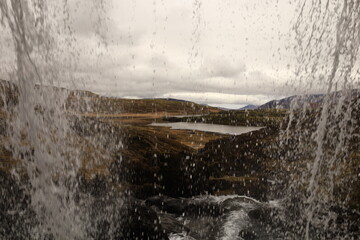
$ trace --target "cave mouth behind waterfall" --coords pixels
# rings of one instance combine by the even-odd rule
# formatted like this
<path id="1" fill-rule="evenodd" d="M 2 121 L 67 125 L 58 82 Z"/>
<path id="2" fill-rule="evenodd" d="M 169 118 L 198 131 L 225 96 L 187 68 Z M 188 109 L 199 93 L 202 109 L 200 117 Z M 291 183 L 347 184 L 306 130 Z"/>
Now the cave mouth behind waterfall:
<path id="1" fill-rule="evenodd" d="M 54 2 L 5 0 L 0 3 L 1 29 L 0 88 L 0 239 L 263 239 L 358 239 L 360 234 L 359 224 L 360 102 L 359 60 L 360 30 L 360 2 L 356 0 L 286 3 L 276 1 L 212 2 L 199 1 L 170 3 L 162 1 L 144 2 L 103 0 L 99 1 L 67 0 Z"/>

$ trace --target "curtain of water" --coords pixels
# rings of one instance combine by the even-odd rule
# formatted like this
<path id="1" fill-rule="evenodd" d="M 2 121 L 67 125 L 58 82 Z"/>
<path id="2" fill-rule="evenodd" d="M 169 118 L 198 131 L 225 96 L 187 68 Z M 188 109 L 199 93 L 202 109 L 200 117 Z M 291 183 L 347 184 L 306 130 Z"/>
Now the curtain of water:
<path id="1" fill-rule="evenodd" d="M 46 1 L 1 1 L 1 11 L 4 23 L 10 28 L 16 54 L 16 75 L 15 83 L 18 89 L 18 104 L 13 111 L 8 123 L 11 149 L 15 157 L 23 160 L 30 186 L 31 204 L 37 215 L 39 226 L 32 234 L 40 236 L 47 234 L 48 228 L 56 237 L 64 239 L 68 236 L 73 239 L 81 234 L 81 227 L 73 197 L 74 182 L 72 181 L 79 167 L 79 163 L 75 151 L 70 150 L 67 144 L 69 129 L 67 120 L 64 116 L 64 108 L 67 95 L 66 91 L 56 90 L 50 86 L 46 88 L 45 84 L 51 84 L 57 81 L 58 71 L 54 68 L 48 68 L 47 64 L 53 64 L 56 54 L 54 50 L 56 42 L 51 34 L 53 23 L 47 18 L 51 17 Z"/>
<path id="2" fill-rule="evenodd" d="M 18 177 L 25 176 L 28 180 L 29 185 L 27 189 L 31 198 L 31 206 L 35 213 L 36 224 L 31 233 L 34 239 L 41 238 L 47 235 L 51 235 L 57 239 L 85 239 L 86 216 L 77 203 L 75 197 L 77 186 L 76 176 L 80 167 L 79 152 L 75 147 L 77 143 L 71 130 L 67 116 L 66 107 L 69 91 L 54 86 L 61 86 L 61 81 L 66 78 L 68 82 L 74 81 L 67 70 L 75 68 L 76 56 L 75 44 L 70 25 L 70 14 L 68 0 L 52 2 L 41 0 L 20 1 L 16 0 L 5 0 L 0 2 L 2 29 L 11 33 L 16 62 L 14 66 L 14 74 L 9 74 L 18 91 L 18 104 L 13 108 L 8 108 L 9 116 L 7 122 L 7 135 L 9 139 L 9 147 L 13 154 L 15 159 L 21 159 L 21 165 L 15 173 Z M 102 5 L 102 1 L 94 1 L 94 6 Z M 94 26 L 95 32 L 100 32 L 100 25 Z M 99 12 L 104 8 L 98 7 Z M 25 173 L 21 170 L 25 169 Z"/>
<path id="3" fill-rule="evenodd" d="M 359 77 L 360 15 L 360 1 L 356 0 L 328 1 L 301 1 L 298 11 L 298 18 L 294 27 L 297 43 L 294 48 L 298 57 L 297 64 L 296 78 L 291 84 L 295 87 L 297 92 L 304 94 L 321 93 L 325 94 L 318 102 L 317 106 L 306 104 L 301 104 L 301 96 L 292 102 L 288 127 L 286 132 L 288 139 L 292 138 L 296 143 L 295 151 L 289 154 L 288 158 L 300 162 L 296 166 L 308 166 L 301 169 L 291 185 L 292 193 L 302 204 L 299 211 L 305 227 L 299 230 L 301 235 L 308 239 L 316 238 L 316 230 L 329 228 L 331 224 L 330 207 L 336 204 L 345 204 L 347 198 L 337 196 L 336 187 L 349 180 L 350 150 L 358 122 L 356 122 L 359 105 L 358 90 L 360 81 Z"/>

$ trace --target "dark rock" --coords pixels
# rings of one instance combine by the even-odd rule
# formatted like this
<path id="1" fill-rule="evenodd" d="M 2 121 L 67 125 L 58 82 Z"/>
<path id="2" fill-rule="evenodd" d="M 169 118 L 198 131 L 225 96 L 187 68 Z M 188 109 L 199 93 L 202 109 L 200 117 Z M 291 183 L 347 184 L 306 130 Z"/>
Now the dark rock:
<path id="1" fill-rule="evenodd" d="M 360 223 L 360 213 L 357 211 L 353 209 L 346 208 L 338 206 L 334 206 L 330 207 L 330 211 L 331 211 L 337 215 L 335 222 L 336 228 L 334 227 L 336 229 L 340 232 L 341 231 L 346 234 L 350 236 L 360 236 L 360 227 L 359 229 Z"/>
<path id="2" fill-rule="evenodd" d="M 271 209 L 261 208 L 262 207 L 251 210 L 248 212 L 248 216 L 252 219 L 257 220 L 261 222 L 269 221 L 270 218 L 271 220 Z"/>
<path id="3" fill-rule="evenodd" d="M 186 232 L 186 233 L 190 232 L 190 229 L 188 227 L 184 226 L 184 224 L 178 220 L 176 218 L 174 215 L 165 213 L 158 213 L 159 219 L 160 219 L 160 223 L 166 234 L 168 235 L 172 233 L 179 233 Z"/>
<path id="4" fill-rule="evenodd" d="M 251 197 L 257 199 L 261 201 L 266 201 L 267 197 L 267 184 L 265 178 L 259 177 L 252 177 L 249 179 L 246 177 L 241 177 L 224 176 L 219 178 L 210 178 L 210 185 L 211 186 L 210 192 L 214 194 L 221 192 L 227 191 L 233 193 L 231 194 L 243 195 Z"/>
<path id="5" fill-rule="evenodd" d="M 35 225 L 34 214 L 29 207 L 30 203 L 30 199 L 28 195 L 26 195 L 24 191 L 10 174 L 0 171 L 0 239 L 26 239 L 30 236 L 31 228 Z"/>
<path id="6" fill-rule="evenodd" d="M 6 133 L 8 128 L 7 125 L 6 121 L 0 117 L 0 135 L 6 136 L 5 135 Z"/>
<path id="7" fill-rule="evenodd" d="M 248 213 L 248 216 L 252 219 L 260 219 L 262 215 L 262 211 L 259 209 L 252 209 L 254 210 L 250 210 Z"/>
<path id="8" fill-rule="evenodd" d="M 128 206 L 126 210 L 126 218 L 121 225 L 116 234 L 117 238 L 115 239 L 130 240 L 136 239 L 157 240 L 167 240 L 168 238 L 165 232 L 155 211 L 148 207 L 136 204 L 131 204 L 133 205 Z"/>
<path id="9" fill-rule="evenodd" d="M 95 197 L 97 197 L 105 195 L 109 189 L 108 188 L 108 183 L 106 177 L 101 175 L 96 174 L 94 178 L 89 180 L 87 180 L 83 174 L 78 174 L 77 178 L 78 182 L 79 190 L 84 193 L 87 193 Z"/>
<path id="10" fill-rule="evenodd" d="M 150 206 L 155 206 L 164 211 L 170 213 L 179 215 L 204 216 L 206 215 L 215 217 L 221 215 L 224 211 L 223 207 L 220 204 L 207 201 L 198 200 L 181 198 L 178 199 L 169 197 L 161 196 L 156 196 L 150 198 L 146 200 L 146 204 Z"/>
<path id="11" fill-rule="evenodd" d="M 93 239 L 98 240 L 106 239 L 127 240 L 139 239 L 140 240 L 167 240 L 168 238 L 165 230 L 163 229 L 157 214 L 153 209 L 143 204 L 138 200 L 131 197 L 122 200 L 119 195 L 108 195 L 94 200 L 89 206 L 90 216 L 90 221 L 88 229 L 89 236 Z"/>
<path id="12" fill-rule="evenodd" d="M 186 211 L 186 212 L 188 215 L 199 216 L 208 216 L 217 217 L 224 213 L 224 211 L 223 207 L 219 204 L 210 202 L 202 201 L 196 201 L 198 202 L 193 202 L 188 205 Z"/>
<path id="13" fill-rule="evenodd" d="M 184 213 L 186 210 L 187 206 L 187 202 L 183 202 L 185 201 L 181 199 L 170 198 L 172 197 L 159 196 L 155 196 L 146 200 L 146 204 L 151 206 L 152 205 L 157 207 L 160 209 L 169 213 L 172 213 L 180 215 Z"/>
<path id="14" fill-rule="evenodd" d="M 128 157 L 122 156 L 116 156 L 114 162 L 110 165 L 110 170 L 113 181 L 120 182 L 127 182 L 133 184 L 155 183 L 154 174 L 156 172 L 156 168 L 149 166 L 146 162 L 132 159 Z"/>
<path id="15" fill-rule="evenodd" d="M 239 234 L 240 237 L 245 240 L 255 240 L 257 237 L 255 233 L 253 232 L 252 232 L 245 230 L 241 230 Z"/>
<path id="16" fill-rule="evenodd" d="M 133 185 L 129 190 L 132 196 L 139 199 L 146 199 L 149 197 L 159 194 L 159 193 L 161 189 L 157 188 L 155 188 L 153 183 L 144 183 L 146 184 L 138 185 Z"/>

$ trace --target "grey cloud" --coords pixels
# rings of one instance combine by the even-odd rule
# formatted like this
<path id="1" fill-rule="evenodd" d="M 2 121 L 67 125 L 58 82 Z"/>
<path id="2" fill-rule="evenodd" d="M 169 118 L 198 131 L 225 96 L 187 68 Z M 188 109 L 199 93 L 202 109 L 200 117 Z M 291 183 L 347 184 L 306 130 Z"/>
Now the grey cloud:
<path id="1" fill-rule="evenodd" d="M 218 58 L 205 61 L 205 63 L 202 68 L 207 77 L 225 77 L 227 78 L 236 77 L 237 75 L 246 71 L 246 65 L 242 62 L 238 61 L 236 62 L 227 60 L 225 57 L 218 57 Z"/>
<path id="2" fill-rule="evenodd" d="M 98 37 L 102 41 L 108 45 L 125 45 L 129 46 L 134 45 L 139 45 L 142 37 L 145 34 L 139 29 L 134 29 L 122 27 L 118 25 L 115 21 L 111 19 L 106 16 L 106 10 L 101 11 L 96 9 L 98 6 L 92 1 L 78 0 L 74 0 L 69 2 L 70 14 L 70 19 L 71 17 L 70 25 L 75 34 L 85 38 L 90 38 L 94 36 Z"/>
<path id="3" fill-rule="evenodd" d="M 207 65 L 215 70 L 217 66 L 218 73 L 228 72 L 227 77 L 209 75 L 206 68 L 202 67 L 190 71 L 186 67 L 180 66 L 172 61 L 169 54 L 153 52 L 146 48 L 141 47 L 130 50 L 124 46 L 123 48 L 115 47 L 109 51 L 112 55 L 116 48 L 120 52 L 128 50 L 128 53 L 121 54 L 113 59 L 108 59 L 106 55 L 99 57 L 98 64 L 86 65 L 78 70 L 78 76 L 81 76 L 84 82 L 84 86 L 98 93 L 108 95 L 124 97 L 125 96 L 150 97 L 162 96 L 166 94 L 186 92 L 191 93 L 209 92 L 218 94 L 249 95 L 266 95 L 274 93 L 274 89 L 278 88 L 275 81 L 271 79 L 268 75 L 260 71 L 246 71 L 245 64 L 228 64 L 224 61 L 224 65 L 218 64 L 214 61 Z M 131 57 L 135 55 L 135 60 Z"/>
<path id="4" fill-rule="evenodd" d="M 192 4 L 187 1 L 166 1 L 161 5 L 153 6 L 151 2 L 115 1 L 118 6 L 112 13 L 113 20 L 107 19 L 100 35 L 109 45 L 99 47 L 94 24 L 94 18 L 91 14 L 91 9 L 85 8 L 87 0 L 76 0 L 85 3 L 77 8 L 74 21 L 74 28 L 79 39 L 79 45 L 83 44 L 83 48 L 79 62 L 79 66 L 75 75 L 80 79 L 79 88 L 87 89 L 101 94 L 114 96 L 157 97 L 171 96 L 196 100 L 205 103 L 239 104 L 254 103 L 265 100 L 265 96 L 274 95 L 282 82 L 269 72 L 268 52 L 260 49 L 265 48 L 270 50 L 271 42 L 261 40 L 260 35 L 272 34 L 268 31 L 261 32 L 260 28 L 268 29 L 266 24 L 253 21 L 260 17 L 259 12 L 245 11 L 253 23 L 248 22 L 242 18 L 244 10 L 241 3 L 233 3 L 238 6 L 236 13 L 228 14 L 227 7 L 223 5 L 224 15 L 211 13 L 218 13 L 218 7 L 223 3 L 219 1 L 203 3 L 202 21 L 203 25 L 199 26 L 199 42 L 194 41 L 193 31 L 195 25 Z M 199 55 L 189 54 L 194 47 Z M 261 1 L 257 1 L 259 9 L 262 5 Z M 253 41 L 245 40 L 249 35 Z M 207 97 L 203 97 L 200 93 L 206 93 Z M 236 23 L 233 27 L 229 22 Z M 247 0 L 247 5 L 253 2 Z"/>
<path id="5" fill-rule="evenodd" d="M 220 78 L 217 80 L 213 78 L 206 79 L 198 78 L 191 78 L 188 76 L 176 76 L 171 68 L 168 75 L 163 71 L 152 72 L 152 68 L 146 67 L 133 71 L 128 69 L 124 69 L 115 73 L 104 72 L 104 74 L 92 74 L 91 81 L 89 77 L 86 86 L 101 94 L 116 96 L 124 96 L 153 97 L 166 96 L 163 94 L 175 94 L 186 92 L 188 95 L 179 95 L 179 97 L 193 96 L 197 96 L 203 92 L 210 92 L 213 99 L 217 99 L 213 95 L 225 96 L 232 95 L 268 95 L 274 92 L 273 89 L 277 87 L 267 82 L 267 79 L 255 79 L 251 82 L 251 77 L 246 81 L 227 78 Z M 222 101 L 226 103 L 232 103 L 230 98 L 225 97 Z M 86 72 L 81 74 L 86 77 Z M 262 83 L 261 87 L 258 83 Z"/>
<path id="6" fill-rule="evenodd" d="M 120 28 L 116 23 L 110 20 L 108 20 L 107 27 L 106 31 L 104 31 L 104 37 L 107 44 L 114 45 L 125 45 L 134 46 L 139 45 L 141 41 L 144 34 L 143 32 L 139 30 L 121 29 Z"/>
<path id="7" fill-rule="evenodd" d="M 163 54 L 159 54 L 155 53 L 154 55 L 149 58 L 147 62 L 149 63 L 149 65 L 157 69 L 168 69 L 176 67 L 174 65 L 167 56 Z"/>

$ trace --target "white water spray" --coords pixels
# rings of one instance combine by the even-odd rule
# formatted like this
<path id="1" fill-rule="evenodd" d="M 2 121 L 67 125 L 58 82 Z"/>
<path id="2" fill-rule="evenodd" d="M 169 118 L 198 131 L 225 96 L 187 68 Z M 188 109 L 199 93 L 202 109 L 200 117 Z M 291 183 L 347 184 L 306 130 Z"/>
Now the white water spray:
<path id="1" fill-rule="evenodd" d="M 16 85 L 18 102 L 14 108 L 8 108 L 9 116 L 7 120 L 7 135 L 9 139 L 8 146 L 13 153 L 15 159 L 21 159 L 21 165 L 16 173 L 19 176 L 23 175 L 28 178 L 29 186 L 27 190 L 31 198 L 31 206 L 35 212 L 36 225 L 32 230 L 31 235 L 36 239 L 51 235 L 57 239 L 86 239 L 85 229 L 87 222 L 87 216 L 80 208 L 75 198 L 77 187 L 76 176 L 81 165 L 79 152 L 75 147 L 77 143 L 67 117 L 66 107 L 69 91 L 59 87 L 64 79 L 72 83 L 71 70 L 75 70 L 76 52 L 69 22 L 69 8 L 67 0 L 51 4 L 47 1 L 37 0 L 22 1 L 12 0 L 5 0 L 0 3 L 1 21 L 4 31 L 9 31 L 11 34 L 16 62 L 11 80 Z M 100 28 L 95 25 L 95 30 Z M 27 170 L 24 175 L 23 169 Z"/>
<path id="2" fill-rule="evenodd" d="M 356 130 L 356 115 L 359 107 L 358 90 L 360 83 L 359 75 L 360 71 L 359 53 L 360 39 L 360 1 L 355 0 L 335 1 L 302 1 L 299 8 L 299 16 L 294 28 L 296 35 L 297 44 L 295 48 L 298 58 L 296 76 L 296 81 L 291 83 L 298 90 L 305 94 L 318 93 L 324 93 L 318 112 L 314 106 L 306 105 L 300 110 L 293 100 L 288 129 L 288 135 L 296 136 L 299 141 L 297 148 L 292 154 L 293 158 L 307 158 L 308 170 L 302 173 L 302 181 L 293 183 L 291 188 L 296 189 L 301 196 L 302 188 L 306 187 L 306 197 L 304 201 L 302 210 L 306 225 L 302 235 L 307 239 L 317 238 L 310 233 L 312 228 L 326 230 L 329 226 L 331 216 L 327 216 L 331 206 L 340 202 L 335 192 L 335 186 L 348 181 L 345 171 L 350 165 L 349 160 L 351 142 Z M 292 125 L 296 126 L 292 133 L 290 129 Z"/>

